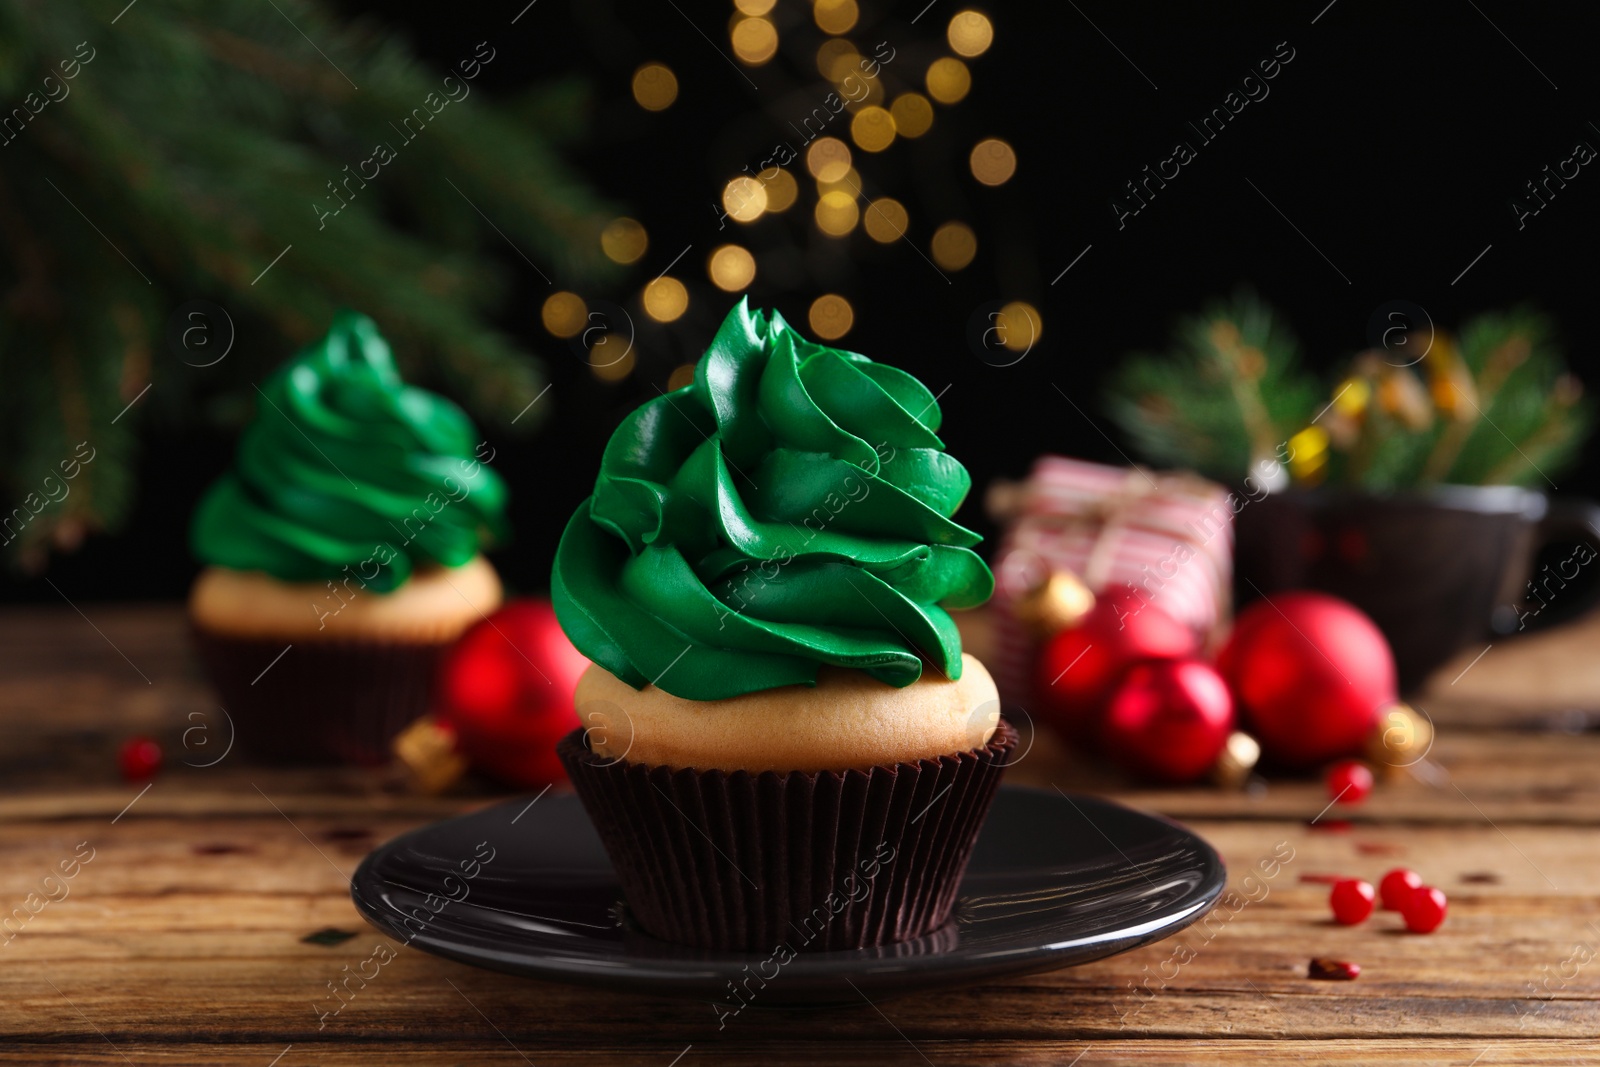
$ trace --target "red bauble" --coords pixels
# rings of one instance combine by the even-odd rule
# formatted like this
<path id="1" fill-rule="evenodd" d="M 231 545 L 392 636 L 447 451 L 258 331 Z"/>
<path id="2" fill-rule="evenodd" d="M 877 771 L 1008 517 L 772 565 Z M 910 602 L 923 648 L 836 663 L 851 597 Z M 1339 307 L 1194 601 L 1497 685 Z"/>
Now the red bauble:
<path id="1" fill-rule="evenodd" d="M 574 691 L 578 678 L 589 665 L 564 634 L 547 599 L 513 600 L 466 632 L 448 654 L 440 671 L 438 719 L 456 734 L 458 749 L 475 767 L 510 784 L 527 789 L 565 780 L 565 773 L 554 752 L 557 741 L 580 724 L 574 705 Z"/>
<path id="2" fill-rule="evenodd" d="M 1247 607 L 1240 615 L 1217 664 L 1233 691 L 1244 727 L 1257 738 L 1268 761 L 1293 769 L 1307 769 L 1339 758 L 1360 755 L 1383 710 L 1396 702 L 1396 674 L 1392 653 L 1378 628 L 1365 614 L 1342 600 L 1319 593 L 1297 592 L 1270 597 Z"/>
<path id="3" fill-rule="evenodd" d="M 160 769 L 163 759 L 163 753 L 158 743 L 148 737 L 136 736 L 125 741 L 119 749 L 117 758 L 120 772 L 125 781 L 136 784 L 152 780 Z"/>
<path id="4" fill-rule="evenodd" d="M 1130 668 L 1109 701 L 1101 730 L 1101 742 L 1108 755 L 1130 771 L 1166 782 L 1187 782 L 1200 778 L 1216 763 L 1234 726 L 1233 701 L 1222 678 L 1209 664 L 1195 660 L 1143 662 Z"/>
<path id="5" fill-rule="evenodd" d="M 1098 735 L 1105 705 L 1116 684 L 1131 664 L 1143 660 L 1179 659 L 1196 654 L 1199 642 L 1194 632 L 1125 587 L 1102 593 L 1077 625 L 1058 632 L 1045 643 L 1036 668 L 1036 684 L 1042 717 L 1075 741 L 1090 742 Z"/>
<path id="6" fill-rule="evenodd" d="M 1358 804 L 1370 795 L 1375 783 L 1373 773 L 1364 763 L 1354 760 L 1345 760 L 1335 764 L 1326 772 L 1325 780 L 1328 796 L 1335 802 L 1345 804 Z"/>

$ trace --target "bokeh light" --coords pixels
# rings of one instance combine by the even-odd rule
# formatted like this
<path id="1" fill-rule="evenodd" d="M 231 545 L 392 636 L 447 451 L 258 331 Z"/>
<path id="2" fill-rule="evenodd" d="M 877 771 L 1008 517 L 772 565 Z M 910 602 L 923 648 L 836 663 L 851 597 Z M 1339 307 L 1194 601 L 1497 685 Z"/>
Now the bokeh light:
<path id="1" fill-rule="evenodd" d="M 640 66 L 633 75 L 632 90 L 636 102 L 643 108 L 650 111 L 662 111 L 674 102 L 678 93 L 678 84 L 675 74 L 665 65 L 652 62 Z"/>
<path id="2" fill-rule="evenodd" d="M 773 167 L 760 172 L 757 177 L 765 189 L 767 199 L 766 211 L 780 213 L 792 206 L 798 195 L 798 185 L 792 174 L 781 168 Z"/>
<path id="3" fill-rule="evenodd" d="M 778 34 L 772 22 L 760 17 L 741 18 L 733 27 L 730 36 L 733 50 L 740 60 L 750 66 L 762 65 L 772 58 L 778 48 Z"/>
<path id="4" fill-rule="evenodd" d="M 586 326 L 588 310 L 586 303 L 579 295 L 568 291 L 558 291 L 545 300 L 541 310 L 541 320 L 546 330 L 556 337 L 569 338 L 577 335 Z"/>
<path id="5" fill-rule="evenodd" d="M 970 153 L 969 163 L 973 176 L 981 183 L 991 186 L 998 186 L 1009 180 L 1015 172 L 1017 164 L 1015 152 L 1007 142 L 996 138 L 988 138 L 979 142 Z"/>
<path id="6" fill-rule="evenodd" d="M 970 227 L 960 222 L 949 222 L 940 226 L 933 235 L 930 246 L 932 258 L 939 267 L 950 270 L 959 270 L 967 266 L 976 255 L 977 245 L 976 236 Z"/>
<path id="7" fill-rule="evenodd" d="M 643 256 L 648 247 L 648 239 L 645 227 L 635 219 L 624 217 L 609 222 L 602 231 L 600 239 L 602 250 L 608 258 L 619 264 L 631 264 Z"/>
<path id="8" fill-rule="evenodd" d="M 1004 305 L 996 315 L 994 323 L 1002 344 L 1012 351 L 1027 352 L 1042 335 L 1042 320 L 1036 308 L 1026 302 L 1014 301 Z"/>
<path id="9" fill-rule="evenodd" d="M 768 200 L 766 187 L 759 181 L 744 174 L 730 180 L 725 187 L 722 196 L 723 207 L 728 216 L 740 222 L 753 222 L 767 210 Z"/>
<path id="10" fill-rule="evenodd" d="M 754 258 L 748 250 L 736 245 L 724 245 L 714 249 L 708 259 L 708 274 L 712 282 L 720 289 L 730 292 L 736 292 L 747 288 L 754 280 L 756 269 Z"/>
<path id="11" fill-rule="evenodd" d="M 669 392 L 680 389 L 692 383 L 695 376 L 695 363 L 684 363 L 674 368 L 668 380 L 667 387 Z"/>
<path id="12" fill-rule="evenodd" d="M 735 6 L 739 12 L 751 16 L 759 16 L 767 14 L 775 6 L 776 0 L 735 0 Z"/>
<path id="13" fill-rule="evenodd" d="M 831 82 L 837 83 L 849 74 L 859 69 L 860 56 L 854 44 L 849 39 L 833 38 L 824 42 L 819 48 L 817 54 L 817 67 L 820 74 Z"/>
<path id="14" fill-rule="evenodd" d="M 827 182 L 820 181 L 816 182 L 819 198 L 831 192 L 841 192 L 853 198 L 859 197 L 862 187 L 859 173 L 852 167 L 836 180 Z"/>
<path id="15" fill-rule="evenodd" d="M 881 152 L 892 144 L 896 135 L 895 121 L 889 111 L 877 106 L 867 106 L 857 113 L 851 121 L 851 137 L 857 146 L 868 152 Z"/>
<path id="16" fill-rule="evenodd" d="M 845 236 L 854 229 L 860 219 L 860 211 L 855 199 L 847 193 L 838 191 L 830 191 L 821 196 L 815 209 L 815 219 L 818 226 L 824 233 L 833 236 Z"/>
<path id="17" fill-rule="evenodd" d="M 855 26 L 859 16 L 856 0 L 815 0 L 813 7 L 813 16 L 819 28 L 827 33 L 836 35 L 846 33 Z"/>
<path id="18" fill-rule="evenodd" d="M 933 107 L 927 98 L 918 93 L 910 92 L 898 96 L 889 109 L 895 123 L 897 135 L 909 138 L 917 138 L 926 133 L 931 127 L 934 117 Z"/>
<path id="19" fill-rule="evenodd" d="M 589 363 L 592 374 L 601 381 L 609 383 L 621 382 L 631 374 L 636 364 L 636 357 L 631 343 L 608 333 L 589 350 Z"/>
<path id="20" fill-rule="evenodd" d="M 808 317 L 811 330 L 817 337 L 830 341 L 844 336 L 853 327 L 853 310 L 849 302 L 843 297 L 836 294 L 826 294 L 817 298 L 810 307 Z"/>
<path id="21" fill-rule="evenodd" d="M 683 283 L 674 278 L 663 276 L 649 282 L 643 290 L 642 301 L 646 314 L 656 321 L 665 323 L 674 321 L 683 315 L 688 305 L 688 292 Z"/>
<path id="22" fill-rule="evenodd" d="M 959 55 L 970 58 L 980 55 L 989 48 L 993 40 L 993 26 L 989 19 L 981 13 L 973 10 L 964 10 L 952 17 L 947 30 L 947 36 L 951 49 Z"/>
<path id="23" fill-rule="evenodd" d="M 823 137 L 812 143 L 806 154 L 807 169 L 816 180 L 824 182 L 838 181 L 847 173 L 851 166 L 851 151 L 841 140 L 831 137 Z"/>
<path id="24" fill-rule="evenodd" d="M 957 103 L 967 95 L 971 87 L 971 75 L 966 65 L 958 59 L 943 57 L 931 64 L 926 75 L 926 85 L 929 96 L 940 103 L 950 105 Z"/>
<path id="25" fill-rule="evenodd" d="M 869 237 L 881 243 L 890 243 L 903 237 L 907 229 L 909 222 L 907 211 L 899 202 L 891 198 L 880 198 L 869 203 L 863 213 L 863 225 Z"/>

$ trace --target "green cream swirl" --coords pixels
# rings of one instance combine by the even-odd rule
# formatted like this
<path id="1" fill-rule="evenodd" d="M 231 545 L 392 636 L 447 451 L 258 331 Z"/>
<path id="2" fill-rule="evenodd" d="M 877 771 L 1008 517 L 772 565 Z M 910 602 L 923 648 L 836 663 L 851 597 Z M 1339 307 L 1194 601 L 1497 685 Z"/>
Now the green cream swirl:
<path id="1" fill-rule="evenodd" d="M 191 525 L 191 548 L 206 563 L 235 569 L 263 571 L 284 581 L 314 581 L 354 574 L 375 591 L 393 591 L 424 563 L 458 566 L 472 560 L 486 541 L 504 536 L 505 485 L 474 450 L 480 442 L 470 418 L 450 400 L 402 382 L 387 344 L 369 317 L 340 311 L 325 337 L 274 374 L 261 389 L 258 415 L 242 437 L 232 469 L 208 489 Z"/>
<path id="2" fill-rule="evenodd" d="M 822 664 L 859 668 L 896 687 L 919 679 L 924 659 L 953 679 L 962 672 L 959 634 L 946 609 L 976 606 L 992 593 L 994 577 L 972 549 L 980 537 L 950 519 L 970 488 L 970 477 L 936 437 L 941 414 L 930 390 L 904 371 L 801 338 L 777 313 L 753 312 L 741 300 L 697 364 L 694 383 L 645 403 L 625 419 L 607 444 L 595 490 L 571 518 L 559 543 L 551 593 L 560 623 L 579 651 L 637 689 L 650 684 L 687 699 L 719 699 L 788 684 L 813 684 Z"/>

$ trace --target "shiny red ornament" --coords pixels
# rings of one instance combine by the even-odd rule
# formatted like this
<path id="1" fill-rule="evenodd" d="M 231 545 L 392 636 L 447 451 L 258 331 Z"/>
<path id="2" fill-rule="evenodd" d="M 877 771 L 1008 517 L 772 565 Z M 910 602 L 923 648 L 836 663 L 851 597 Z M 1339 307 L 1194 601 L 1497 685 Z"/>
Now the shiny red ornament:
<path id="1" fill-rule="evenodd" d="M 120 772 L 125 781 L 134 784 L 142 783 L 153 779 L 159 771 L 163 761 L 163 752 L 158 743 L 148 737 L 136 736 L 127 740 L 120 746 L 117 757 Z"/>
<path id="2" fill-rule="evenodd" d="M 548 600 L 531 598 L 512 601 L 468 630 L 448 653 L 440 670 L 437 717 L 457 738 L 457 749 L 474 767 L 517 787 L 533 788 L 564 780 L 566 775 L 554 751 L 557 740 L 581 724 L 574 706 L 575 683 L 589 664 L 563 633 Z"/>
<path id="3" fill-rule="evenodd" d="M 1422 886 L 1422 880 L 1416 872 L 1405 868 L 1395 868 L 1386 873 L 1380 883 L 1380 894 L 1383 909 L 1393 911 L 1401 911 L 1404 904 L 1415 891 Z"/>
<path id="4" fill-rule="evenodd" d="M 1295 592 L 1260 600 L 1241 612 L 1217 664 L 1235 694 L 1244 728 L 1257 737 L 1267 761 L 1292 769 L 1306 769 L 1361 753 L 1382 712 L 1396 701 L 1396 671 L 1390 647 L 1374 623 L 1353 605 L 1321 593 Z"/>
<path id="5" fill-rule="evenodd" d="M 1174 783 L 1189 782 L 1204 776 L 1221 754 L 1234 725 L 1233 702 L 1223 678 L 1208 664 L 1195 660 L 1141 662 L 1129 668 L 1108 703 L 1101 729 L 1101 743 L 1106 753 L 1126 769 L 1157 780 Z"/>
<path id="6" fill-rule="evenodd" d="M 1330 893 L 1330 906 L 1336 921 L 1344 925 L 1356 925 L 1366 920 L 1374 910 L 1375 892 L 1371 883 L 1356 879 L 1343 879 L 1335 883 Z"/>
<path id="7" fill-rule="evenodd" d="M 1354 760 L 1347 760 L 1334 764 L 1327 773 L 1325 782 L 1329 798 L 1340 804 L 1358 804 L 1371 793 L 1375 781 L 1372 772 L 1364 763 Z"/>
<path id="8" fill-rule="evenodd" d="M 1407 928 L 1413 932 L 1430 933 L 1442 925 L 1447 913 L 1447 899 L 1445 894 L 1437 888 L 1422 886 L 1412 891 L 1405 901 L 1401 910 Z"/>
<path id="9" fill-rule="evenodd" d="M 1039 696 L 1041 717 L 1072 739 L 1087 743 L 1097 738 L 1107 701 L 1122 675 L 1137 661 L 1186 658 L 1197 653 L 1199 640 L 1192 630 L 1142 598 L 1137 592 L 1123 587 L 1101 593 L 1079 623 L 1056 634 L 1045 643 L 1036 668 L 1036 690 Z"/>

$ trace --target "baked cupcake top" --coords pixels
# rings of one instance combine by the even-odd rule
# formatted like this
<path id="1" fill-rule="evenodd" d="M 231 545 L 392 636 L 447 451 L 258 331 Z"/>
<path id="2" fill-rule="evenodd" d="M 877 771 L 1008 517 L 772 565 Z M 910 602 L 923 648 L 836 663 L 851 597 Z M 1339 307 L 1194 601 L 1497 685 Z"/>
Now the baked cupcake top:
<path id="1" fill-rule="evenodd" d="M 740 300 L 696 366 L 694 383 L 646 402 L 624 420 L 606 446 L 594 492 L 578 509 L 564 531 L 555 561 L 551 593 L 560 623 L 580 652 L 638 690 L 651 683 L 677 697 L 710 701 L 790 684 L 814 685 L 822 665 L 857 668 L 890 685 L 904 687 L 920 678 L 925 658 L 948 678 L 960 678 L 962 663 L 959 635 L 946 609 L 976 606 L 992 593 L 993 575 L 971 548 L 981 538 L 950 519 L 971 486 L 966 470 L 942 450 L 939 406 L 930 391 L 904 371 L 801 338 L 777 312 L 753 312 Z"/>
<path id="2" fill-rule="evenodd" d="M 193 552 L 206 563 L 243 571 L 260 571 L 286 582 L 357 576 L 371 591 L 392 591 L 423 565 L 459 566 L 473 559 L 487 540 L 504 536 L 505 484 L 482 461 L 485 449 L 467 415 L 449 400 L 401 381 L 389 348 L 371 319 L 352 312 L 339 312 L 325 337 L 278 370 L 260 389 L 262 404 L 242 437 L 232 469 L 208 489 L 190 527 Z"/>

